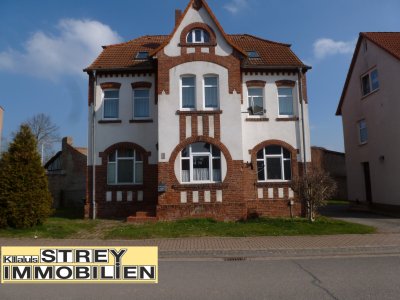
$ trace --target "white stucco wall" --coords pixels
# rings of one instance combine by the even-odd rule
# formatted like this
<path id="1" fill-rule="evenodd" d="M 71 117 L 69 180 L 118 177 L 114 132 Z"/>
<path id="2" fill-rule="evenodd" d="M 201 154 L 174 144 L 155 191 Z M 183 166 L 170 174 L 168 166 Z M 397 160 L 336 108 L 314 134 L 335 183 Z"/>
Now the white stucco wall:
<path id="1" fill-rule="evenodd" d="M 157 164 L 158 152 L 156 148 L 157 140 L 158 118 L 158 108 L 155 104 L 155 100 L 154 96 L 155 90 L 155 83 L 154 76 L 131 76 L 127 77 L 116 77 L 98 78 L 96 84 L 95 109 L 95 143 L 96 165 L 101 165 L 101 158 L 99 158 L 98 153 L 103 151 L 113 144 L 123 142 L 130 142 L 138 144 L 146 150 L 151 152 L 149 159 L 149 164 Z M 131 83 L 144 81 L 153 83 L 150 90 L 150 113 L 153 123 L 130 123 L 129 121 L 133 119 L 133 91 Z M 98 121 L 103 120 L 103 90 L 99 85 L 106 82 L 114 82 L 121 83 L 119 98 L 119 118 L 123 123 L 111 124 L 99 124 Z M 91 115 L 89 111 L 89 142 L 88 140 L 89 149 L 88 158 L 92 157 L 91 136 Z M 92 164 L 89 158 L 89 165 L 93 165 Z"/>
<path id="2" fill-rule="evenodd" d="M 209 74 L 214 74 L 218 76 L 219 80 L 219 90 L 220 108 L 223 112 L 221 116 L 221 142 L 228 148 L 233 159 L 238 160 L 242 159 L 241 137 L 240 110 L 240 95 L 234 94 L 229 94 L 228 86 L 228 73 L 227 69 L 214 63 L 197 61 L 182 64 L 175 67 L 170 70 L 170 95 L 164 94 L 159 97 L 159 111 L 162 112 L 159 116 L 159 157 L 161 162 L 167 162 L 172 152 L 179 143 L 179 117 L 176 113 L 181 108 L 181 93 L 180 80 L 182 75 L 196 75 L 196 102 L 197 110 L 204 110 L 204 99 L 203 76 Z M 165 154 L 165 159 L 161 159 L 161 154 Z"/>
<path id="3" fill-rule="evenodd" d="M 192 23 L 204 23 L 209 25 L 214 31 L 216 35 L 217 46 L 215 50 L 216 55 L 223 56 L 227 56 L 231 54 L 233 50 L 231 46 L 227 42 L 222 35 L 217 26 L 203 6 L 199 11 L 198 11 L 190 7 L 172 38 L 170 42 L 164 49 L 166 55 L 173 57 L 180 56 L 181 52 L 180 53 L 181 48 L 179 46 L 181 33 L 184 28 Z"/>
<path id="4" fill-rule="evenodd" d="M 297 75 L 249 75 L 243 74 L 243 81 L 242 85 L 243 91 L 243 104 L 241 107 L 241 120 L 243 128 L 243 161 L 251 161 L 249 150 L 253 149 L 256 145 L 264 141 L 274 139 L 283 141 L 289 144 L 294 148 L 300 150 L 300 155 L 298 155 L 298 162 L 303 161 L 303 150 L 301 114 L 301 107 L 298 96 L 298 79 Z M 248 89 L 245 82 L 252 80 L 261 80 L 266 82 L 264 90 L 264 108 L 267 110 L 263 118 L 269 118 L 269 121 L 255 122 L 248 122 L 245 118 L 258 118 L 258 116 L 250 116 L 247 110 L 249 106 L 248 99 Z M 279 116 L 278 90 L 275 82 L 280 80 L 288 80 L 295 81 L 296 85 L 293 90 L 294 115 L 299 118 L 299 121 L 275 121 Z M 310 135 L 308 117 L 308 104 L 304 103 L 304 117 L 306 145 L 306 154 L 307 162 L 311 162 Z"/>
<path id="5" fill-rule="evenodd" d="M 376 203 L 400 205 L 400 190 L 398 186 L 398 176 L 400 169 L 400 158 L 398 154 L 400 145 L 399 126 L 400 98 L 400 86 L 397 74 L 400 74 L 400 62 L 392 56 L 374 44 L 368 41 L 368 49 L 366 53 L 363 46 L 360 48 L 342 107 L 342 116 L 345 144 L 349 200 L 366 201 L 366 195 L 362 162 L 369 162 L 370 167 L 372 191 L 372 201 Z M 380 86 L 379 90 L 363 98 L 361 92 L 361 76 L 376 65 Z M 368 143 L 364 145 L 359 145 L 358 121 L 362 119 L 366 120 L 368 131 Z"/>

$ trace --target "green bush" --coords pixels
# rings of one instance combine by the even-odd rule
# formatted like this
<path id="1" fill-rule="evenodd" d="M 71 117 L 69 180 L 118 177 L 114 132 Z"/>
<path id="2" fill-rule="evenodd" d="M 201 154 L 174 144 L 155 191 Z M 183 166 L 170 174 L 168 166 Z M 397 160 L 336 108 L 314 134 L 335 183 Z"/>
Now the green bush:
<path id="1" fill-rule="evenodd" d="M 52 199 L 48 189 L 47 177 L 44 169 L 41 164 L 41 160 L 37 148 L 37 142 L 30 129 L 27 125 L 21 125 L 20 129 L 10 146 L 8 151 L 3 154 L 0 163 L 0 227 L 26 228 L 41 224 L 52 213 Z"/>

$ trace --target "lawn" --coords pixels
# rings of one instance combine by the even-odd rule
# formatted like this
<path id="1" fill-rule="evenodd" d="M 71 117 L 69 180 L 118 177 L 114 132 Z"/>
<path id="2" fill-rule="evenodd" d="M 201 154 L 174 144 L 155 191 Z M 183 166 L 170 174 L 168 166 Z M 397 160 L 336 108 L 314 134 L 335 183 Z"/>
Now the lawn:
<path id="1" fill-rule="evenodd" d="M 240 237 L 263 236 L 284 236 L 307 235 L 357 234 L 363 234 L 372 233 L 376 230 L 372 227 L 321 217 L 314 223 L 310 223 L 306 219 L 300 218 L 293 219 L 275 218 L 271 219 L 267 218 L 263 218 L 239 222 L 219 222 L 208 219 L 191 219 L 172 222 L 161 222 L 153 224 L 149 223 L 140 225 L 124 224 L 117 226 L 106 232 L 104 237 L 107 239 L 137 239 L 160 238 L 199 237 L 211 236 L 212 237 Z"/>
<path id="2" fill-rule="evenodd" d="M 106 239 L 138 239 L 161 238 L 200 237 L 237 237 L 270 236 L 319 235 L 346 234 L 363 234 L 372 233 L 376 230 L 372 227 L 336 220 L 324 217 L 319 217 L 315 223 L 309 223 L 306 219 L 300 218 L 291 219 L 279 218 L 263 218 L 238 222 L 219 222 L 209 219 L 190 219 L 171 222 L 164 222 L 140 224 L 129 224 L 122 221 L 93 220 L 73 219 L 58 217 L 51 217 L 42 225 L 27 229 L 0 229 L 0 237 L 23 238 L 48 238 L 61 239 L 65 238 Z"/>
<path id="3" fill-rule="evenodd" d="M 22 238 L 53 238 L 57 239 L 68 238 L 73 238 L 79 232 L 85 231 L 89 232 L 95 228 L 99 221 L 86 220 L 80 219 L 71 219 L 59 217 L 50 217 L 44 224 L 27 229 L 14 229 L 10 228 L 6 229 L 0 229 L 0 237 Z"/>

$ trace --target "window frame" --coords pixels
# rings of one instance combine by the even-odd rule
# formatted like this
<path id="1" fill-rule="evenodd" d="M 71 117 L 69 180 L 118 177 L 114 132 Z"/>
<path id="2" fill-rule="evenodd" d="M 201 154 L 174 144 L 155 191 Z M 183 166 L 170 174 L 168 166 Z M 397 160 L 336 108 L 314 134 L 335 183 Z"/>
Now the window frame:
<path id="1" fill-rule="evenodd" d="M 119 120 L 120 114 L 120 93 L 120 89 L 112 88 L 114 89 L 107 89 L 102 91 L 103 108 L 103 112 L 102 114 L 103 120 Z M 117 100 L 117 116 L 115 117 L 106 117 L 105 114 L 105 107 L 106 99 L 109 100 Z M 105 97 L 105 93 L 111 91 L 117 91 L 118 93 L 118 98 L 107 98 Z"/>
<path id="2" fill-rule="evenodd" d="M 186 36 L 186 43 L 189 44 L 209 44 L 211 41 L 211 35 L 209 32 L 202 28 L 194 28 L 190 30 Z M 197 41 L 196 38 L 196 31 L 200 31 L 201 32 L 200 37 L 200 41 Z M 189 36 L 191 35 L 192 42 L 189 41 Z M 206 37 L 208 36 L 208 41 L 206 41 Z"/>
<path id="3" fill-rule="evenodd" d="M 249 116 L 254 117 L 262 117 L 266 115 L 265 93 L 265 88 L 263 87 L 259 87 L 253 86 L 255 87 L 247 87 L 247 94 L 248 106 L 248 110 Z M 250 96 L 250 90 L 257 90 L 257 89 L 262 91 L 262 103 L 263 105 L 262 110 L 262 114 L 254 114 L 254 108 L 253 110 L 254 104 L 253 98 L 257 97 L 261 97 L 259 96 Z M 251 101 L 250 99 L 251 97 Z"/>
<path id="4" fill-rule="evenodd" d="M 185 74 L 185 75 L 180 76 L 180 106 L 181 110 L 190 111 L 195 111 L 197 108 L 197 79 L 196 75 L 189 74 Z M 183 91 L 184 87 L 193 87 L 194 89 L 194 107 L 184 107 L 183 104 Z M 183 83 L 183 79 L 186 78 L 193 78 L 194 80 L 194 86 L 184 86 Z"/>
<path id="5" fill-rule="evenodd" d="M 151 103 L 150 99 L 151 97 L 151 93 L 150 88 L 143 87 L 140 88 L 135 88 L 133 89 L 132 102 L 132 116 L 133 120 L 148 120 L 152 118 L 152 111 L 150 103 Z M 147 97 L 148 103 L 147 101 L 148 109 L 148 116 L 144 117 L 136 117 L 135 114 L 135 99 L 136 99 L 135 95 L 136 91 L 148 91 L 148 99 Z M 139 97 L 139 98 L 144 99 L 143 97 Z"/>
<path id="6" fill-rule="evenodd" d="M 125 186 L 132 185 L 136 186 L 143 185 L 144 179 L 144 162 L 143 155 L 139 154 L 141 158 L 141 160 L 137 160 L 137 151 L 134 149 L 124 149 L 125 150 L 129 150 L 133 152 L 133 156 L 129 157 L 119 157 L 118 155 L 118 151 L 123 149 L 118 149 L 117 149 L 107 155 L 107 170 L 106 174 L 107 176 L 106 181 L 107 179 L 107 185 L 112 186 Z M 122 160 L 128 161 L 133 161 L 133 169 L 132 182 L 119 182 L 118 179 L 118 162 Z M 136 175 L 136 166 L 141 164 L 142 166 L 142 178 L 141 182 L 137 180 Z M 110 182 L 109 179 L 109 171 L 110 165 L 114 165 L 114 176 L 115 182 Z M 115 156 L 115 161 L 110 162 L 110 156 L 114 154 Z"/>
<path id="7" fill-rule="evenodd" d="M 375 92 L 379 91 L 380 87 L 379 77 L 379 73 L 376 67 L 374 67 L 368 71 L 360 76 L 361 87 L 361 91 L 362 97 L 366 97 L 371 94 Z M 372 72 L 373 73 L 376 72 L 377 83 L 377 87 L 376 87 L 373 89 Z M 369 91 L 366 93 L 364 93 L 364 78 L 367 78 Z"/>
<path id="8" fill-rule="evenodd" d="M 290 86 L 279 86 L 277 87 L 278 99 L 278 116 L 281 118 L 291 118 L 295 116 L 295 111 L 294 102 L 295 104 L 294 97 L 294 87 Z M 280 108 L 280 104 L 281 98 L 290 98 L 290 96 L 283 95 L 281 96 L 279 92 L 280 89 L 291 89 L 292 93 L 291 97 L 292 99 L 292 114 L 281 114 Z"/>
<path id="9" fill-rule="evenodd" d="M 135 60 L 147 60 L 149 57 L 149 51 L 138 51 L 135 57 Z"/>
<path id="10" fill-rule="evenodd" d="M 194 143 L 186 146 L 185 148 L 181 150 L 179 155 L 180 163 L 180 172 L 179 176 L 181 184 L 187 184 L 185 185 L 196 184 L 213 184 L 222 183 L 222 159 L 223 155 L 221 150 L 217 147 L 212 144 L 204 142 L 197 142 L 200 143 L 204 143 L 210 145 L 210 149 L 209 152 L 193 152 L 192 145 L 197 143 Z M 209 167 L 209 176 L 210 180 L 194 180 L 194 175 L 193 158 L 195 157 L 208 157 Z M 214 172 L 213 174 L 214 166 L 214 160 L 219 160 L 220 166 L 220 173 L 221 181 L 214 181 Z M 183 181 L 183 160 L 189 161 L 189 181 Z M 219 156 L 213 156 L 213 150 L 214 146 L 219 152 Z M 182 152 L 186 149 L 188 149 L 188 157 L 183 157 Z"/>
<path id="11" fill-rule="evenodd" d="M 218 110 L 220 107 L 220 92 L 219 85 L 220 87 L 219 80 L 219 76 L 216 74 L 207 74 L 203 76 L 203 106 L 205 110 Z M 207 107 L 206 102 L 206 88 L 214 87 L 213 85 L 206 85 L 205 80 L 206 82 L 206 78 L 216 78 L 217 82 L 215 88 L 216 88 L 217 92 L 217 105 L 214 107 Z"/>
<path id="12" fill-rule="evenodd" d="M 364 145 L 368 143 L 368 130 L 367 123 L 365 119 L 362 119 L 357 122 L 358 134 L 359 139 L 358 140 L 360 145 Z M 362 130 L 365 130 L 366 135 L 366 139 L 364 140 L 362 140 L 362 135 L 363 137 Z M 365 124 L 364 125 L 364 126 L 361 125 Z"/>
<path id="13" fill-rule="evenodd" d="M 290 150 L 279 145 L 269 145 L 257 151 L 256 156 L 256 162 L 257 178 L 257 182 L 261 183 L 272 182 L 289 182 L 293 179 L 293 175 L 292 154 Z M 268 179 L 268 166 L 267 159 L 270 158 L 279 158 L 281 159 L 280 163 L 281 171 L 281 179 Z M 266 154 L 266 149 L 272 146 L 281 147 L 281 153 L 279 154 Z M 290 179 L 285 179 L 285 161 L 289 161 L 290 162 L 290 166 L 291 174 Z M 258 162 L 263 162 L 263 164 L 264 180 L 259 180 L 258 173 L 260 172 L 258 169 Z M 289 154 L 289 158 L 285 158 L 284 155 L 284 150 L 288 151 L 290 155 Z M 263 151 L 263 158 L 258 158 L 258 155 L 259 151 Z"/>

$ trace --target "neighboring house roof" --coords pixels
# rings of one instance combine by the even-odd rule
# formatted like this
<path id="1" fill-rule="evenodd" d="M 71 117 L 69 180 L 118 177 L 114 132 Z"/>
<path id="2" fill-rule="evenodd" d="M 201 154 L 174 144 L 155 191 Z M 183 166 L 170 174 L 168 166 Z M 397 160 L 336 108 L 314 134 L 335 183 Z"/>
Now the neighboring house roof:
<path id="1" fill-rule="evenodd" d="M 124 43 L 105 46 L 103 51 L 97 58 L 85 71 L 96 70 L 105 70 L 150 69 L 154 66 L 151 60 L 137 60 L 136 56 L 138 52 L 146 51 L 149 52 L 159 47 L 162 43 L 168 39 L 168 36 L 162 35 L 151 36 L 147 35 Z M 227 35 L 233 43 L 244 52 L 251 51 L 257 51 L 261 58 L 250 58 L 246 57 L 243 62 L 243 67 L 247 68 L 268 67 L 296 67 L 309 68 L 301 62 L 299 58 L 293 53 L 288 44 L 279 43 L 267 40 L 254 36 L 246 34 Z"/>
<path id="2" fill-rule="evenodd" d="M 45 169 L 48 169 L 53 163 L 55 161 L 61 156 L 62 152 L 63 151 L 58 151 L 60 152 L 57 152 L 54 156 L 50 158 L 44 166 Z"/>
<path id="3" fill-rule="evenodd" d="M 390 54 L 397 59 L 400 60 L 400 32 L 361 32 L 358 39 L 357 43 L 350 66 L 346 79 L 340 100 L 336 113 L 336 115 L 341 115 L 341 110 L 346 93 L 356 60 L 362 41 L 364 38 L 370 41 Z"/>
<path id="4" fill-rule="evenodd" d="M 87 148 L 79 147 L 74 147 L 75 149 L 76 150 L 82 154 L 86 156 L 87 156 L 87 151 L 88 153 Z"/>

